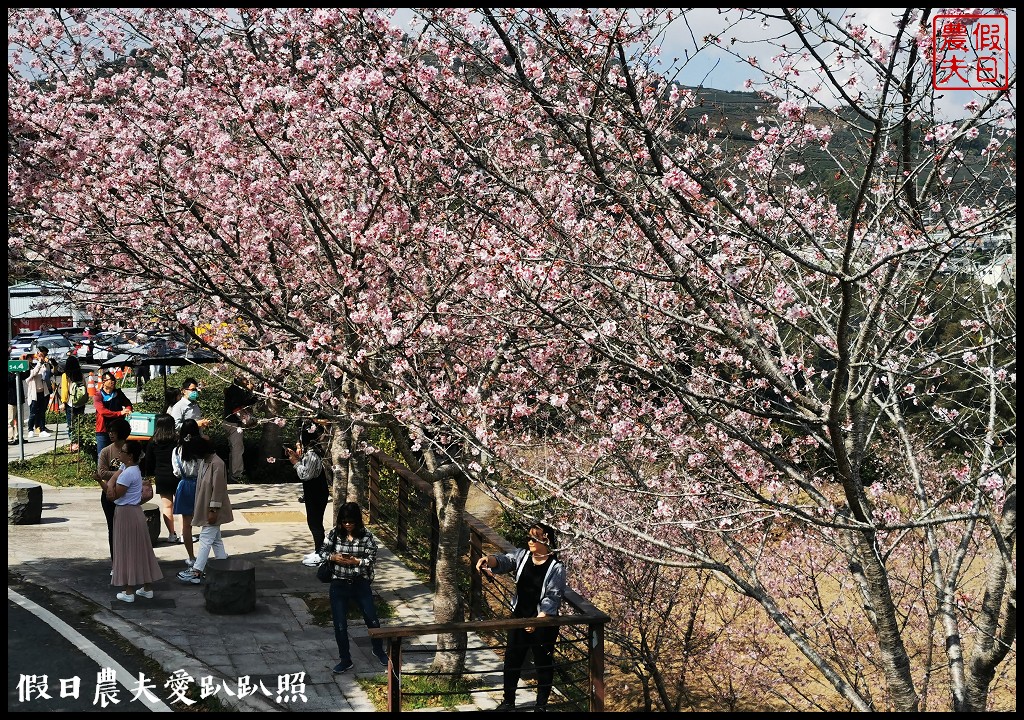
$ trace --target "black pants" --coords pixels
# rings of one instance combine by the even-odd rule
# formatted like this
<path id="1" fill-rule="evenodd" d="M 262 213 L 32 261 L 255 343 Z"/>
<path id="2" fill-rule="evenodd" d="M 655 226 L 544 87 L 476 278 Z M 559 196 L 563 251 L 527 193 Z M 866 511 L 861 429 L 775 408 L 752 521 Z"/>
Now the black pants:
<path id="1" fill-rule="evenodd" d="M 553 656 L 558 633 L 558 627 L 536 629 L 533 633 L 528 633 L 523 629 L 514 629 L 509 631 L 503 676 L 503 700 L 511 705 L 515 703 L 516 692 L 527 651 L 532 649 L 537 676 L 537 706 L 546 706 L 551 691 L 553 680 Z"/>
<path id="2" fill-rule="evenodd" d="M 313 552 L 319 551 L 325 539 L 324 515 L 329 499 L 327 484 L 325 479 L 321 476 L 313 480 L 303 481 L 303 493 L 307 516 L 307 525 L 311 533 L 314 544 Z"/>
<path id="3" fill-rule="evenodd" d="M 108 532 L 108 540 L 111 559 L 113 559 L 113 528 L 116 505 L 110 498 L 109 500 L 105 491 L 101 493 L 101 504 L 106 520 Z"/>

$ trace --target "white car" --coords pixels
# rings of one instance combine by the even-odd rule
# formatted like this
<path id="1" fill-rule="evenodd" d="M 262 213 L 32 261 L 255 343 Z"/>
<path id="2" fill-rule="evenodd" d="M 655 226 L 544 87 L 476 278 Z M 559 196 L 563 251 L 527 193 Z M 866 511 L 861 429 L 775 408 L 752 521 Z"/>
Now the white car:
<path id="1" fill-rule="evenodd" d="M 12 338 L 9 345 L 9 359 L 14 360 L 26 359 L 26 356 L 30 358 L 32 353 L 32 344 L 42 333 L 40 330 L 20 333 Z"/>
<path id="2" fill-rule="evenodd" d="M 75 353 L 82 359 L 94 362 L 102 362 L 122 352 L 134 344 L 120 333 L 112 331 L 104 331 L 88 338 L 84 338 Z"/>

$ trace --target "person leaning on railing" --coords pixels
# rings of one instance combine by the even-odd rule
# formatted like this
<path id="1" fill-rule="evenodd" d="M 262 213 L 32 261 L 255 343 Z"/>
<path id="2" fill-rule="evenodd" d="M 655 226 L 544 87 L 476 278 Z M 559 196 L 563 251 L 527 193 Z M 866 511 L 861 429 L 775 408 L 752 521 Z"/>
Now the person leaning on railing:
<path id="1" fill-rule="evenodd" d="M 514 618 L 545 617 L 557 616 L 566 590 L 566 569 L 552 548 L 557 544 L 554 529 L 543 523 L 535 523 L 529 527 L 528 547 L 501 554 L 482 557 L 477 563 L 477 571 L 502 574 L 515 571 L 516 593 L 510 602 Z M 532 649 L 537 675 L 537 697 L 535 711 L 545 711 L 552 686 L 554 670 L 553 656 L 559 629 L 555 627 L 528 628 L 509 630 L 503 674 L 503 701 L 496 707 L 495 711 L 514 711 L 516 702 L 516 692 L 527 651 Z"/>

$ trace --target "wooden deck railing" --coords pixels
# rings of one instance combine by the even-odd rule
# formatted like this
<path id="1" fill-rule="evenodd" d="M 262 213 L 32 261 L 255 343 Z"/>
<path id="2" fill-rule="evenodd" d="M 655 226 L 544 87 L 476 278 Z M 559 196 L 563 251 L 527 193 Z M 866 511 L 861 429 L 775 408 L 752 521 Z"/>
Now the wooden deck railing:
<path id="1" fill-rule="evenodd" d="M 568 641 L 556 646 L 556 657 L 560 654 L 569 661 L 564 664 L 572 667 L 577 661 L 584 664 L 587 678 L 587 705 L 578 709 L 600 712 L 604 710 L 604 627 L 610 617 L 570 588 L 566 590 L 562 615 L 552 618 L 530 619 L 494 618 L 491 607 L 507 608 L 516 588 L 509 575 L 499 575 L 486 591 L 480 573 L 469 572 L 470 582 L 468 612 L 473 621 L 447 624 L 395 625 L 369 630 L 370 637 L 384 639 L 389 657 L 388 703 L 390 711 L 401 711 L 402 638 L 451 633 L 494 633 L 530 626 L 561 626 Z M 436 508 L 431 485 L 394 459 L 378 451 L 371 456 L 369 484 L 369 522 L 379 523 L 390 519 L 391 513 L 385 511 L 386 502 L 381 492 L 380 469 L 387 468 L 395 474 L 397 485 L 395 492 L 394 525 L 397 550 L 407 553 L 411 547 L 409 518 L 421 517 L 424 510 L 429 512 L 430 523 L 425 540 L 429 547 L 430 584 L 436 583 L 436 562 L 439 537 Z M 495 552 L 508 552 L 515 549 L 514 545 L 472 514 L 464 513 L 469 532 L 469 568 L 473 568 L 489 546 Z M 554 686 L 558 689 L 559 679 L 557 672 Z"/>

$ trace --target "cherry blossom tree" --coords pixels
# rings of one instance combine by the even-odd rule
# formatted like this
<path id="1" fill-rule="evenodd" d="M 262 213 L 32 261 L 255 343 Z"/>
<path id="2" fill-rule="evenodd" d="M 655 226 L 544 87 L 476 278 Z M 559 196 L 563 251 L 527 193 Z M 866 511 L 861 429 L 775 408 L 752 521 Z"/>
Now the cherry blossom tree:
<path id="1" fill-rule="evenodd" d="M 739 594 L 752 598 L 851 709 L 919 709 L 936 670 L 930 658 L 943 653 L 949 709 L 984 709 L 997 667 L 1012 654 L 1015 632 L 1015 538 L 1014 283 L 987 286 L 953 259 L 976 256 L 983 242 L 1015 230 L 1012 93 L 997 90 L 965 104 L 963 118 L 939 117 L 929 64 L 930 18 L 926 12 L 902 11 L 884 36 L 853 20 L 815 11 L 742 14 L 786 31 L 776 39 L 776 69 L 767 71 L 762 114 L 743 129 L 704 115 L 699 93 L 665 81 L 652 57 L 664 13 L 633 17 L 624 11 L 534 11 L 430 12 L 423 47 L 444 48 L 436 74 L 414 77 L 409 92 L 449 135 L 445 158 L 468 156 L 473 182 L 453 178 L 468 219 L 462 234 L 485 258 L 498 257 L 495 301 L 508 328 L 491 342 L 501 369 L 479 366 L 469 386 L 502 387 L 459 408 L 447 397 L 434 408 L 462 423 L 489 464 L 532 481 L 518 499 L 526 506 L 554 498 L 565 532 L 643 561 L 707 569 Z M 828 604 L 812 601 L 826 576 L 832 586 Z M 495 492 L 513 494 L 507 472 L 496 475 Z M 950 387 L 970 386 L 970 399 Z M 741 129 L 751 142 L 732 140 Z"/>
<path id="2" fill-rule="evenodd" d="M 457 532 L 471 479 L 528 516 L 543 516 L 560 526 L 576 568 L 599 567 L 602 554 L 709 573 L 721 587 L 756 603 L 792 649 L 833 689 L 837 709 L 987 709 L 993 684 L 1015 659 L 1015 277 L 985 283 L 970 267 L 984 241 L 1015 230 L 1013 68 L 1008 90 L 979 93 L 957 117 L 942 118 L 931 83 L 927 11 L 897 11 L 888 30 L 822 11 L 733 11 L 714 32 L 698 33 L 677 78 L 656 63 L 665 32 L 697 16 L 664 10 L 421 10 L 418 29 L 406 35 L 376 11 L 311 9 L 144 11 L 17 10 L 9 14 L 9 199 L 12 254 L 31 258 L 108 316 L 153 313 L 186 327 L 210 323 L 206 341 L 283 398 L 340 423 L 336 480 L 358 497 L 369 427 L 387 427 L 406 461 L 435 484 L 443 538 L 437 621 L 459 618 Z M 702 104 L 704 95 L 686 84 L 689 62 L 711 51 L 747 64 L 764 102 L 745 124 Z M 751 23 L 774 56 L 766 62 L 735 41 Z M 457 670 L 462 638 L 448 638 L 436 667 Z"/>
<path id="3" fill-rule="evenodd" d="M 302 415 L 330 418 L 337 427 L 331 444 L 336 496 L 365 502 L 369 428 L 389 427 L 411 468 L 437 484 L 441 536 L 436 609 L 438 623 L 463 619 L 463 602 L 457 587 L 457 550 L 468 479 L 435 445 L 420 443 L 422 422 L 388 386 L 390 356 L 378 347 L 416 354 L 415 335 L 437 328 L 436 309 L 449 284 L 443 268 L 420 256 L 415 237 L 433 230 L 417 220 L 405 199 L 421 179 L 410 165 L 412 126 L 404 130 L 409 103 L 382 82 L 401 37 L 380 14 L 358 10 L 258 11 L 132 9 L 105 11 L 25 11 L 12 13 L 11 206 L 17 209 L 21 231 L 12 234 L 11 252 L 36 258 L 43 271 L 69 282 L 71 294 L 110 321 L 156 316 L 188 332 L 202 323 L 204 342 L 259 379 L 275 402 L 294 405 Z M 441 653 L 438 669 L 458 669 L 461 654 Z M 440 640 L 441 649 L 464 647 L 464 637 Z"/>

